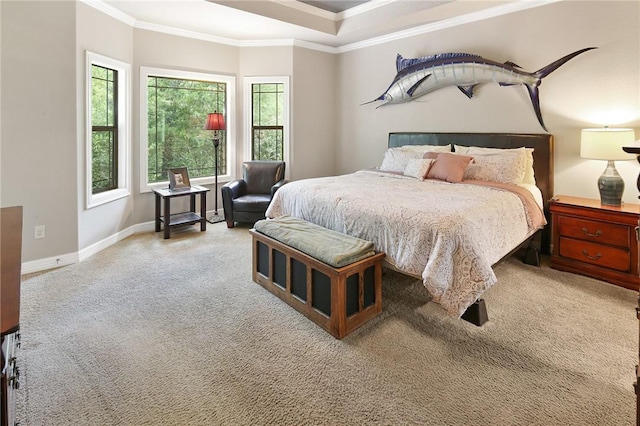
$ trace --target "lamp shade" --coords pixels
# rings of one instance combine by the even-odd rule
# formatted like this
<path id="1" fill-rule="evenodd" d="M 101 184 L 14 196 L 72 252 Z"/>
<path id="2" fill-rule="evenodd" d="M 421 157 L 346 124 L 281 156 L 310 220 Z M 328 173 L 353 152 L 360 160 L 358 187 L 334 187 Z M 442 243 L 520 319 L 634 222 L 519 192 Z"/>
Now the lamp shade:
<path id="1" fill-rule="evenodd" d="M 226 130 L 226 125 L 223 113 L 214 112 L 207 115 L 207 119 L 204 130 Z"/>
<path id="2" fill-rule="evenodd" d="M 580 155 L 582 158 L 613 161 L 616 160 L 629 160 L 634 158 L 633 154 L 626 153 L 622 148 L 624 146 L 632 144 L 635 140 L 635 134 L 633 129 L 625 128 L 609 128 L 583 129 L 581 135 L 581 146 Z"/>

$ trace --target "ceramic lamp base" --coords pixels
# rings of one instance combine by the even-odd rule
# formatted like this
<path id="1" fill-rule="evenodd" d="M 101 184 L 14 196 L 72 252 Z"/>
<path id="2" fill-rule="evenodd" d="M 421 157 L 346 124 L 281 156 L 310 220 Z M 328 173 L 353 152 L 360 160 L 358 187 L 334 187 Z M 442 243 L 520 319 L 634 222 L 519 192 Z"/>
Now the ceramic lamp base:
<path id="1" fill-rule="evenodd" d="M 624 181 L 620 176 L 615 166 L 614 161 L 608 161 L 607 167 L 598 180 L 598 187 L 600 192 L 601 204 L 611 206 L 621 206 L 622 202 L 621 201 L 624 190 Z"/>

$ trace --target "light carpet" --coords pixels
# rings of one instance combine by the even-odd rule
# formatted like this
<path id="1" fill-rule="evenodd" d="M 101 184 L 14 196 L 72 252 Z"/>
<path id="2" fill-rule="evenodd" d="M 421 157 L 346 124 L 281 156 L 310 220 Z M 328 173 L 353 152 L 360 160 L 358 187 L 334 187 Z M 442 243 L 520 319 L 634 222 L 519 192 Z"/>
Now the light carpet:
<path id="1" fill-rule="evenodd" d="M 633 425 L 635 417 L 634 370 L 638 355 L 638 322 L 635 317 L 636 293 L 603 282 L 542 267 L 530 267 L 513 258 L 494 267 L 500 281 L 485 294 L 490 321 L 481 328 L 450 316 L 429 300 L 419 281 L 388 270 L 383 278 L 383 313 L 339 342 L 251 280 L 251 241 L 247 226 L 231 229 L 216 223 L 200 234 L 197 227 L 185 228 L 165 241 L 159 233 L 137 234 L 77 264 L 25 278 L 22 284 L 20 379 L 17 414 L 21 425 L 580 425 Z"/>

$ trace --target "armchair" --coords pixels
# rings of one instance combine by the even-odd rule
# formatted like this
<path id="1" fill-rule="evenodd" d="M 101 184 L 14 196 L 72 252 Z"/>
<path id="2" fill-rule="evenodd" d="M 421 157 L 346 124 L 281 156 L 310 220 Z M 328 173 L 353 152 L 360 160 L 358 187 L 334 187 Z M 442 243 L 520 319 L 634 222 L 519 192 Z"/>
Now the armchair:
<path id="1" fill-rule="evenodd" d="M 242 164 L 243 171 L 241 179 L 228 182 L 221 187 L 224 215 L 228 228 L 233 228 L 236 222 L 254 223 L 265 218 L 265 213 L 276 190 L 286 183 L 284 179 L 285 165 L 284 161 L 247 161 Z"/>

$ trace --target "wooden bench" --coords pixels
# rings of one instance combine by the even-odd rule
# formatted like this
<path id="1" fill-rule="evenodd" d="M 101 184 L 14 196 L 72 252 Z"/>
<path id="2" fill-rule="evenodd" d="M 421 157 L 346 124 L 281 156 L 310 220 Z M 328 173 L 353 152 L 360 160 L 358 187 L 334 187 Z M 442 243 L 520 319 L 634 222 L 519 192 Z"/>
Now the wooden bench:
<path id="1" fill-rule="evenodd" d="M 252 242 L 252 279 L 320 326 L 336 338 L 340 339 L 382 312 L 382 264 L 385 254 L 380 252 L 343 267 L 335 268 L 251 228 Z"/>

